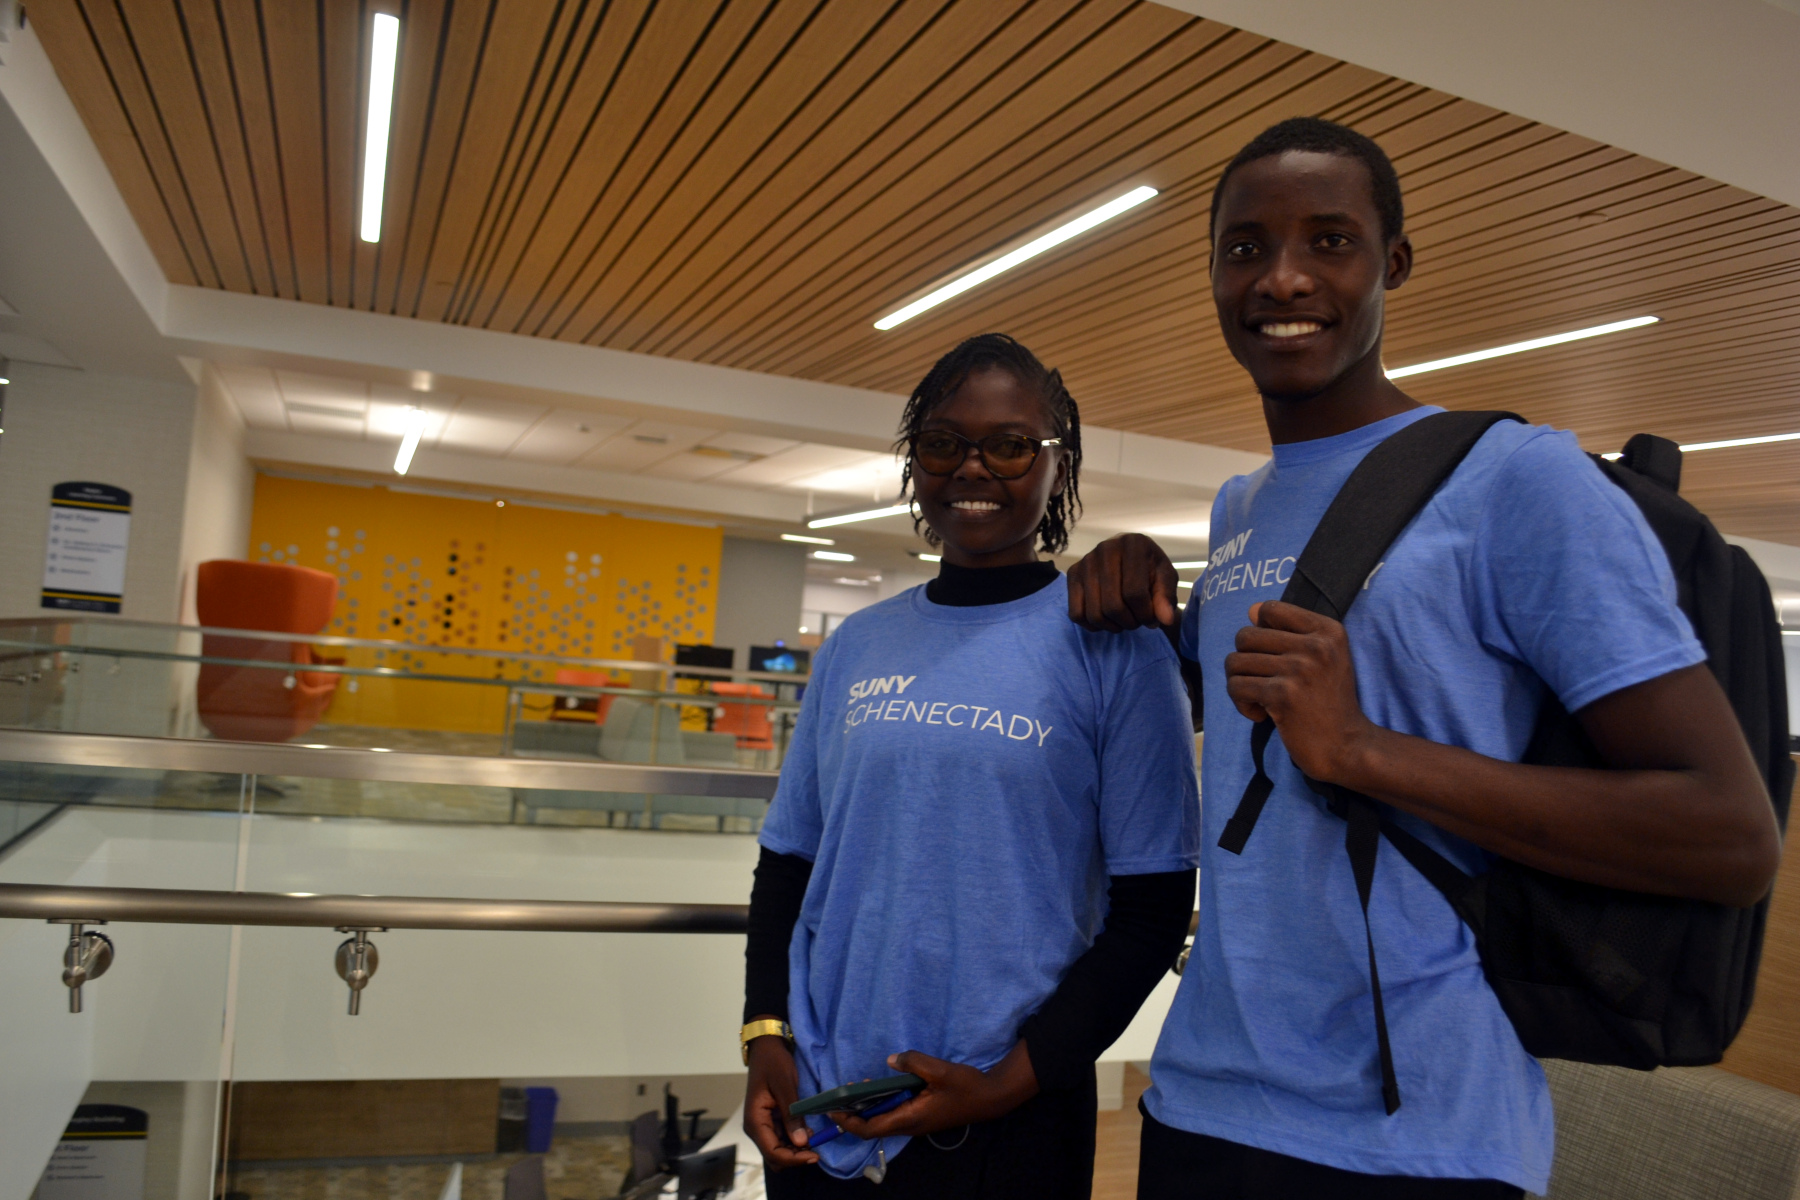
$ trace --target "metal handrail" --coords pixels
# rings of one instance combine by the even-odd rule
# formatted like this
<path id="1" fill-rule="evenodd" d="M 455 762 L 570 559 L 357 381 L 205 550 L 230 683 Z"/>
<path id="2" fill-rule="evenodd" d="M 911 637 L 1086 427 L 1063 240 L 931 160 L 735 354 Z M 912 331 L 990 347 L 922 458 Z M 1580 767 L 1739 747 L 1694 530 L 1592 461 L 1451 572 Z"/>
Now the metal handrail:
<path id="1" fill-rule="evenodd" d="M 380 954 L 368 935 L 395 929 L 470 930 L 611 933 L 744 934 L 748 925 L 748 905 L 639 903 L 260 893 L 195 890 L 0 884 L 0 918 L 35 919 L 70 927 L 69 941 L 62 957 L 62 981 L 69 989 L 69 1012 L 83 1012 L 83 987 L 105 973 L 117 954 L 111 937 L 90 928 L 120 922 L 329 928 L 351 935 L 334 955 L 337 972 L 349 987 L 347 1013 L 358 1015 L 362 995 L 379 966 Z"/>
<path id="2" fill-rule="evenodd" d="M 0 761 L 72 766 L 153 769 L 251 775 L 341 779 L 374 782 L 433 783 L 506 788 L 666 794 L 741 799 L 772 799 L 778 779 L 776 772 L 553 759 L 487 757 L 288 744 L 0 729 Z"/>
<path id="3" fill-rule="evenodd" d="M 436 897 L 375 896 L 0 884 L 0 917 L 94 924 L 120 922 L 340 928 L 619 933 L 697 933 L 742 934 L 747 930 L 748 905 L 475 899 Z"/>

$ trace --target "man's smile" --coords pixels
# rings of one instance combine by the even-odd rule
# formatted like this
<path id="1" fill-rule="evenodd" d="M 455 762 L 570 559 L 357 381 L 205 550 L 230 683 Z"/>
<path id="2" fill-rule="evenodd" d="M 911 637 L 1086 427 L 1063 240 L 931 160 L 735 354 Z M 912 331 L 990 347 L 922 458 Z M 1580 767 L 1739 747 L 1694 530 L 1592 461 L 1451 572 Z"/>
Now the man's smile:
<path id="1" fill-rule="evenodd" d="M 1290 318 L 1283 320 L 1268 319 L 1253 321 L 1250 325 L 1263 339 L 1274 342 L 1286 342 L 1322 332 L 1327 324 L 1315 318 Z"/>

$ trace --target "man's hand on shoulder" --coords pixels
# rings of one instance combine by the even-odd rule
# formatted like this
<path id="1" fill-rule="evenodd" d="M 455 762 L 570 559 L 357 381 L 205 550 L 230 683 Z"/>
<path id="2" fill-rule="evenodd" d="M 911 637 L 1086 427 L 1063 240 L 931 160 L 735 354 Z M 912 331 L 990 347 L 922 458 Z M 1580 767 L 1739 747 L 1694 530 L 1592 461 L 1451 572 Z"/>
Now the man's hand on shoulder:
<path id="1" fill-rule="evenodd" d="M 1145 535 L 1127 533 L 1104 540 L 1068 571 L 1070 619 L 1085 628 L 1097 632 L 1121 632 L 1146 626 L 1173 629 L 1181 618 L 1177 595 L 1177 574 L 1168 556 L 1157 543 Z"/>

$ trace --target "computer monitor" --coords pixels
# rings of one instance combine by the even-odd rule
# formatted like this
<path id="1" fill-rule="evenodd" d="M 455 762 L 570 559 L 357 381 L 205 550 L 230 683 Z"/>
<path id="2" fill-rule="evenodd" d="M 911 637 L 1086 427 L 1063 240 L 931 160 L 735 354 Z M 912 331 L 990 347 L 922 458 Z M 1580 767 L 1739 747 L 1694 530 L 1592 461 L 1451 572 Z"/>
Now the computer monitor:
<path id="1" fill-rule="evenodd" d="M 747 670 L 776 673 L 806 674 L 810 667 L 810 651 L 802 648 L 753 646 L 750 650 Z"/>
<path id="2" fill-rule="evenodd" d="M 727 1145 L 716 1150 L 699 1152 L 682 1156 L 675 1161 L 679 1200 L 709 1200 L 731 1190 L 734 1181 L 737 1149 L 735 1145 Z"/>
<path id="3" fill-rule="evenodd" d="M 675 665 L 731 670 L 734 665 L 734 649 L 730 647 L 721 647 L 703 644 L 677 645 L 675 649 Z"/>

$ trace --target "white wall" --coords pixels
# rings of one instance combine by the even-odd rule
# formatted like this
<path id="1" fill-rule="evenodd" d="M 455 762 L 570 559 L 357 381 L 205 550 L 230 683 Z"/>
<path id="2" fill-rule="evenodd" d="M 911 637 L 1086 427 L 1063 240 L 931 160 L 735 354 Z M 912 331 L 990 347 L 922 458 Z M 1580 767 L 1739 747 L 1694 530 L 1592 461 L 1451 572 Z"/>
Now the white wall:
<path id="1" fill-rule="evenodd" d="M 211 364 L 205 365 L 195 403 L 189 452 L 180 566 L 181 622 L 198 624 L 195 608 L 195 569 L 199 563 L 213 559 L 246 557 L 254 490 L 254 469 L 244 452 L 245 424 L 235 404 L 230 400 Z"/>
<path id="2" fill-rule="evenodd" d="M 1790 737 L 1800 738 L 1800 631 L 1784 631 L 1782 641 L 1785 658 Z"/>
<path id="3" fill-rule="evenodd" d="M 884 572 L 882 578 L 875 589 L 878 599 L 884 600 L 928 582 L 935 577 L 935 571 L 922 570 L 917 572 Z"/>
<path id="4" fill-rule="evenodd" d="M 65 481 L 92 481 L 121 487 L 132 493 L 132 511 L 122 616 L 155 621 L 175 621 L 180 611 L 181 560 L 195 404 L 195 388 L 17 362 L 7 391 L 5 433 L 0 438 L 0 618 L 41 615 L 39 604 L 52 486 Z"/>
<path id="5" fill-rule="evenodd" d="M 804 612 L 843 615 L 848 615 L 877 602 L 883 598 L 878 586 L 860 587 L 809 582 L 804 585 L 802 607 Z"/>

